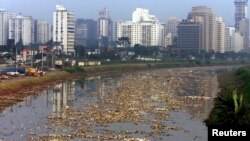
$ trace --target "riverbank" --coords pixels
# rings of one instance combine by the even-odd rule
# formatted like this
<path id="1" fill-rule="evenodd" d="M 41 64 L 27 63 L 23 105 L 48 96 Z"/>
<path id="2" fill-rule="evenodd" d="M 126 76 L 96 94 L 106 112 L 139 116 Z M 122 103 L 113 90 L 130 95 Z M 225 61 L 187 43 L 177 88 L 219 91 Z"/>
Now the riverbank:
<path id="1" fill-rule="evenodd" d="M 35 94 L 39 92 L 48 87 L 52 86 L 57 83 L 64 81 L 70 78 L 74 78 L 76 74 L 72 75 L 69 73 L 65 71 L 52 71 L 47 74 L 47 75 L 39 77 L 27 76 L 23 76 L 13 77 L 7 80 L 2 80 L 0 83 L 0 101 L 1 99 L 0 106 L 0 112 L 6 107 L 8 107 L 18 102 L 23 101 L 23 98 L 29 95 Z"/>
<path id="2" fill-rule="evenodd" d="M 0 101 L 1 99 L 0 108 L 0 112 L 6 108 L 14 104 L 23 100 L 23 98 L 29 95 L 35 94 L 44 89 L 55 85 L 56 84 L 66 80 L 70 80 L 82 77 L 82 78 L 87 77 L 101 75 L 107 75 L 117 73 L 136 71 L 141 71 L 151 69 L 169 68 L 184 67 L 197 67 L 197 65 L 188 64 L 162 63 L 163 62 L 155 63 L 147 63 L 123 63 L 107 64 L 99 66 L 89 66 L 82 68 L 78 67 L 74 68 L 65 68 L 66 71 L 55 71 L 49 72 L 46 76 L 40 77 L 32 77 L 22 76 L 14 78 L 0 82 Z"/>
<path id="3" fill-rule="evenodd" d="M 214 107 L 211 112 L 209 116 L 205 121 L 206 125 L 209 126 L 213 125 L 232 126 L 249 126 L 250 124 L 250 68 L 249 66 L 245 66 L 240 68 L 235 71 L 229 72 L 219 77 L 219 83 L 221 91 L 219 93 L 217 98 L 215 98 L 215 102 Z"/>
<path id="4" fill-rule="evenodd" d="M 115 73 L 124 72 L 135 71 L 139 71 L 149 69 L 148 65 L 146 64 L 120 64 L 118 65 L 110 65 L 98 66 L 84 67 L 84 69 L 79 67 L 73 68 L 66 68 L 65 71 L 52 71 L 47 74 L 47 75 L 39 77 L 28 76 L 24 76 L 12 77 L 10 79 L 6 80 L 2 80 L 0 83 L 0 101 L 1 99 L 0 108 L 0 112 L 4 110 L 5 108 L 10 106 L 18 102 L 23 101 L 23 98 L 30 95 L 36 94 L 45 89 L 54 86 L 54 85 L 67 80 L 71 80 L 82 77 L 82 78 L 87 77 L 99 75 L 105 75 Z"/>

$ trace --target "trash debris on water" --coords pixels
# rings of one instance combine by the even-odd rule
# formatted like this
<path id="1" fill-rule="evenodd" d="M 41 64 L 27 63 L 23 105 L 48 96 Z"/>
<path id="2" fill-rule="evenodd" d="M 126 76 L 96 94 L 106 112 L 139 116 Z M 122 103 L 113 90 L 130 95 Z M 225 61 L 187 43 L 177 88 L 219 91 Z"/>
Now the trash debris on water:
<path id="1" fill-rule="evenodd" d="M 48 135 L 38 135 L 35 131 L 31 131 L 30 135 L 35 140 L 46 140 L 55 141 L 57 140 L 64 141 L 72 139 L 95 140 L 113 140 L 136 141 L 149 141 L 155 137 L 169 136 L 169 131 L 183 130 L 181 128 L 173 125 L 168 125 L 171 112 L 186 109 L 191 116 L 202 117 L 201 112 L 204 101 L 211 100 L 216 92 L 211 89 L 211 85 L 215 82 L 217 82 L 217 76 L 210 70 L 204 70 L 200 68 L 183 68 L 181 69 L 166 69 L 154 70 L 123 74 L 118 80 L 109 79 L 105 79 L 105 81 L 96 82 L 98 85 L 98 89 L 88 94 L 93 97 L 93 101 L 88 103 L 81 103 L 75 106 L 66 105 L 56 113 L 52 113 L 47 119 L 47 124 L 40 128 L 44 128 L 48 131 Z"/>

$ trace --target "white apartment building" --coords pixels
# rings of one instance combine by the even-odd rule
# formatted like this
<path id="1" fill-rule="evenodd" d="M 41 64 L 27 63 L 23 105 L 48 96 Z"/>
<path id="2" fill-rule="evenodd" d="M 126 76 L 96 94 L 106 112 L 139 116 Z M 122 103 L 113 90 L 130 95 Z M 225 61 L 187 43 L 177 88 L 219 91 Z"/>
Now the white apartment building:
<path id="1" fill-rule="evenodd" d="M 29 45 L 32 41 L 32 17 L 30 16 L 26 16 L 18 15 L 14 17 L 12 16 L 11 16 L 8 21 L 9 23 L 8 27 L 9 25 L 8 31 L 9 39 L 14 39 L 16 44 L 21 38 L 23 45 Z"/>
<path id="2" fill-rule="evenodd" d="M 4 9 L 0 9 L 0 45 L 5 45 L 7 44 L 8 30 L 8 15 L 6 11 Z"/>
<path id="3" fill-rule="evenodd" d="M 216 26 L 217 30 L 216 28 L 217 33 L 216 34 L 216 45 L 215 52 L 217 52 L 224 53 L 225 51 L 225 24 L 222 19 L 222 17 L 217 17 L 216 20 Z"/>
<path id="4" fill-rule="evenodd" d="M 243 51 L 244 47 L 244 36 L 239 32 L 235 32 L 235 41 L 234 48 L 234 52 L 239 52 Z"/>
<path id="5" fill-rule="evenodd" d="M 132 15 L 132 21 L 120 21 L 116 23 L 116 40 L 121 37 L 129 37 L 131 44 L 132 47 L 137 44 L 139 44 L 145 46 L 162 46 L 163 44 L 163 31 L 164 27 L 163 26 L 154 15 L 150 15 L 148 9 L 136 8 Z"/>
<path id="6" fill-rule="evenodd" d="M 164 38 L 164 47 L 167 47 L 168 45 L 172 45 L 173 40 L 172 35 L 171 33 L 167 33 Z"/>
<path id="7" fill-rule="evenodd" d="M 233 27 L 226 27 L 225 30 L 225 52 L 227 52 L 234 51 L 235 45 L 235 28 Z"/>
<path id="8" fill-rule="evenodd" d="M 38 35 L 37 34 L 38 38 L 38 43 L 42 43 L 43 44 L 47 42 L 51 39 L 50 34 L 50 25 L 45 21 L 38 21 L 37 25 L 37 29 Z"/>
<path id="9" fill-rule="evenodd" d="M 113 36 L 113 24 L 112 20 L 110 16 L 110 11 L 108 9 L 104 8 L 103 10 L 99 11 L 98 28 L 97 32 L 98 31 L 97 35 L 98 33 L 99 45 L 101 47 L 110 47 L 112 46 Z M 104 38 L 107 38 L 107 42 L 103 41 Z"/>
<path id="10" fill-rule="evenodd" d="M 67 10 L 64 6 L 60 5 L 56 5 L 56 10 L 53 15 L 53 42 L 56 42 L 61 44 L 63 52 L 68 55 L 73 55 L 75 54 L 74 45 L 75 25 L 74 21 L 75 15 L 73 12 L 67 11 Z"/>
<path id="11" fill-rule="evenodd" d="M 137 22 L 152 21 L 150 22 L 154 21 L 158 21 L 158 20 L 154 15 L 150 15 L 149 12 L 149 10 L 148 9 L 140 8 L 136 8 L 136 9 L 132 14 L 132 22 L 135 22 L 133 23 Z"/>
<path id="12" fill-rule="evenodd" d="M 225 51 L 228 51 L 239 52 L 243 51 L 244 47 L 244 35 L 243 35 L 233 27 L 226 27 L 225 30 Z"/>

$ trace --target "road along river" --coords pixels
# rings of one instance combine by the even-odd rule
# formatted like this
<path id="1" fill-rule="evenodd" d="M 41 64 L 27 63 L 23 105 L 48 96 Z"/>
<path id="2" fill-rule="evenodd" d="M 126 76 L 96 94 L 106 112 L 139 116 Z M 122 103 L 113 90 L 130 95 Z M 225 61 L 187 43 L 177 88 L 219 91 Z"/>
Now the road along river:
<path id="1" fill-rule="evenodd" d="M 207 129 L 203 122 L 208 115 L 213 105 L 213 99 L 219 92 L 217 78 L 217 74 L 236 68 L 227 66 L 228 67 L 214 67 L 180 68 L 152 70 L 130 73 L 115 74 L 103 77 L 99 76 L 81 80 L 82 79 L 62 83 L 46 90 L 37 95 L 26 97 L 24 101 L 6 109 L 4 112 L 0 113 L 0 141 L 19 141 L 26 140 L 30 141 L 51 140 L 69 141 L 114 140 L 122 140 L 127 141 L 132 140 L 149 141 L 155 141 L 159 140 L 168 141 L 207 141 Z"/>

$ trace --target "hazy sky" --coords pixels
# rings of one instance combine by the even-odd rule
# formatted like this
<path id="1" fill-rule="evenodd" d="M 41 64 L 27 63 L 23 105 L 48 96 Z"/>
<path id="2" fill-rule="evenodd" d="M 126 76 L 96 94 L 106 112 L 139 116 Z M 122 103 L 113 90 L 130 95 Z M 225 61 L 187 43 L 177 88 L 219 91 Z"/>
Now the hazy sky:
<path id="1" fill-rule="evenodd" d="M 170 16 L 177 16 L 180 20 L 186 18 L 187 14 L 193 6 L 208 6 L 212 8 L 216 14 L 222 17 L 226 23 L 226 25 L 234 25 L 234 10 L 235 12 L 234 4 L 234 0 L 0 0 L 0 7 L 8 11 L 19 13 L 21 13 L 24 15 L 31 15 L 37 19 L 43 19 L 51 23 L 52 23 L 52 14 L 55 9 L 55 4 L 61 3 L 69 10 L 75 12 L 77 18 L 87 18 L 98 19 L 98 12 L 105 7 L 110 10 L 113 21 L 122 20 L 130 20 L 132 13 L 137 7 L 149 9 L 150 14 L 157 16 L 161 22 L 165 22 Z"/>

